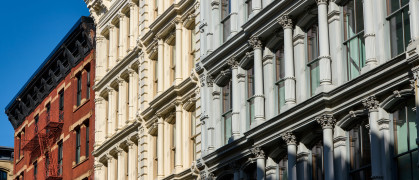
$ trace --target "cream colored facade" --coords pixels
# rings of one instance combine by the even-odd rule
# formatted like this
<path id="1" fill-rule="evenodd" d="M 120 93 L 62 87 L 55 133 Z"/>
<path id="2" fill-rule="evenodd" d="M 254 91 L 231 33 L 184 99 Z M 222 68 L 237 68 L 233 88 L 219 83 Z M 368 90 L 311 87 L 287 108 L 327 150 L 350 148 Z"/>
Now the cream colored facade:
<path id="1" fill-rule="evenodd" d="M 195 165 L 197 159 L 200 155 L 200 124 L 199 87 L 197 74 L 194 69 L 194 64 L 199 61 L 199 40 L 197 26 L 199 19 L 199 2 L 194 0 L 85 0 L 96 25 L 96 55 L 97 61 L 96 65 L 95 94 L 96 111 L 95 148 L 93 154 L 95 158 L 95 179 L 130 179 L 194 179 L 198 177 L 199 173 Z"/>

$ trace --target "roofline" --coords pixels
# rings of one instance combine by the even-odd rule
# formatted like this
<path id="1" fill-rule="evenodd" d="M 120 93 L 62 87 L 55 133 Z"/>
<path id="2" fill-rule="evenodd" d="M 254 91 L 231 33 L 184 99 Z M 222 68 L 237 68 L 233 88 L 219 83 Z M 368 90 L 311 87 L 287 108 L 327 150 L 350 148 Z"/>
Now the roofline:
<path id="1" fill-rule="evenodd" d="M 14 97 L 8 104 L 5 108 L 5 110 L 6 112 L 8 108 L 9 109 L 16 100 L 22 93 L 29 84 L 38 74 L 44 66 L 51 58 L 56 52 L 63 44 L 67 39 L 81 23 L 83 18 L 88 16 L 81 16 L 78 20 L 73 26 L 61 40 L 49 55 L 37 69 L 28 80 L 21 88 L 17 94 Z"/>

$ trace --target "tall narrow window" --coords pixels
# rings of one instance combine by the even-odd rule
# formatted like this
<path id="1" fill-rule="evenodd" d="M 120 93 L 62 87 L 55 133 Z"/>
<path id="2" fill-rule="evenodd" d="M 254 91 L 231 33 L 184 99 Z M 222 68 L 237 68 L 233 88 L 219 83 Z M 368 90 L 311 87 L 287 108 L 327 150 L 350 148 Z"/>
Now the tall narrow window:
<path id="1" fill-rule="evenodd" d="M 49 176 L 50 172 L 51 168 L 50 170 L 50 162 L 49 155 L 47 152 L 45 155 L 45 165 L 46 175 Z"/>
<path id="2" fill-rule="evenodd" d="M 86 72 L 87 79 L 86 77 L 87 81 L 86 79 L 86 99 L 90 99 L 91 84 L 90 86 L 91 83 L 90 78 L 90 68 L 89 66 L 86 70 L 87 74 Z"/>
<path id="3" fill-rule="evenodd" d="M 284 50 L 283 45 L 280 45 L 278 49 L 275 54 L 275 63 L 276 77 L 277 93 L 278 99 L 277 97 L 278 112 L 279 114 L 281 106 L 285 105 L 285 85 L 284 81 L 285 73 L 284 54 Z"/>
<path id="4" fill-rule="evenodd" d="M 252 68 L 247 71 L 247 98 L 249 118 L 249 122 L 247 127 L 249 130 L 251 125 L 254 121 L 255 115 L 254 98 L 255 91 L 254 76 L 254 68 Z"/>
<path id="5" fill-rule="evenodd" d="M 22 158 L 21 157 L 21 134 L 19 134 L 17 138 L 18 142 L 18 159 Z"/>
<path id="6" fill-rule="evenodd" d="M 248 0 L 246 1 L 247 11 L 247 18 L 250 19 L 250 17 L 252 14 L 252 0 Z"/>
<path id="7" fill-rule="evenodd" d="M 357 125 L 349 131 L 350 159 L 350 175 L 352 179 L 369 179 L 371 176 L 371 160 L 370 153 L 371 155 L 370 143 L 369 130 L 365 127 L 366 121 Z"/>
<path id="8" fill-rule="evenodd" d="M 346 46 L 347 54 L 347 69 L 348 81 L 360 75 L 361 68 L 365 66 L 365 53 L 364 32 L 363 9 L 363 4 L 362 0 L 353 0 L 343 7 L 344 23 L 344 31 L 345 35 L 344 36 L 345 40 L 343 44 Z"/>
<path id="9" fill-rule="evenodd" d="M 48 123 L 50 120 L 50 109 L 51 107 L 49 102 L 46 106 L 46 111 L 47 115 L 46 120 Z"/>
<path id="10" fill-rule="evenodd" d="M 228 38 L 231 32 L 231 23 L 230 19 L 231 7 L 231 0 L 221 0 L 221 17 L 222 21 L 221 22 L 223 29 L 223 42 L 227 41 Z"/>
<path id="11" fill-rule="evenodd" d="M 80 144 L 81 146 L 80 139 L 80 130 L 79 128 L 75 130 L 76 132 L 76 147 L 75 158 L 75 162 L 77 165 L 80 161 Z"/>
<path id="12" fill-rule="evenodd" d="M 64 118 L 64 90 L 63 90 L 59 92 L 59 121 L 62 122 Z"/>
<path id="13" fill-rule="evenodd" d="M 173 157 L 172 159 L 171 166 L 173 170 L 174 170 L 176 159 L 176 125 L 175 124 L 171 125 L 172 127 L 171 132 L 172 130 L 172 134 L 171 138 L 172 136 L 171 143 L 172 143 L 171 145 L 172 149 L 171 147 L 172 158 Z"/>
<path id="14" fill-rule="evenodd" d="M 223 115 L 222 115 L 224 122 L 224 143 L 227 144 L 230 137 L 231 137 L 232 133 L 232 127 L 231 129 L 232 121 L 232 82 L 230 81 L 227 85 L 223 87 L 222 92 L 222 98 Z"/>
<path id="15" fill-rule="evenodd" d="M 175 79 L 176 69 L 176 46 L 170 46 L 171 52 L 171 81 L 172 83 Z"/>
<path id="16" fill-rule="evenodd" d="M 196 160 L 197 156 L 196 158 L 196 112 L 194 111 L 190 113 L 191 119 L 191 133 L 192 149 L 192 161 Z"/>
<path id="17" fill-rule="evenodd" d="M 307 54 L 308 66 L 310 69 L 310 94 L 313 95 L 315 94 L 317 87 L 319 87 L 320 83 L 319 59 L 319 55 L 318 32 L 318 27 L 317 25 L 313 25 L 307 32 Z"/>
<path id="18" fill-rule="evenodd" d="M 323 143 L 319 142 L 312 148 L 312 160 L 311 164 L 312 174 L 312 180 L 323 180 L 323 149 L 322 144 Z"/>
<path id="19" fill-rule="evenodd" d="M 155 61 L 154 62 L 154 74 L 153 79 L 154 77 L 153 82 L 154 83 L 153 85 L 154 89 L 153 87 L 154 94 L 153 92 L 154 96 L 157 95 L 158 87 L 158 72 L 159 74 L 158 69 L 158 60 L 157 60 Z"/>
<path id="20" fill-rule="evenodd" d="M 85 148 L 85 155 L 87 159 L 89 156 L 89 142 L 90 144 L 89 135 L 89 131 L 90 133 L 89 127 L 89 123 L 87 123 L 86 125 L 85 123 L 86 129 L 86 138 L 85 143 L 86 141 Z"/>
<path id="21" fill-rule="evenodd" d="M 37 115 L 34 117 L 35 125 L 35 132 L 38 132 L 38 125 L 39 119 L 39 115 Z"/>
<path id="22" fill-rule="evenodd" d="M 36 180 L 37 178 L 37 174 L 38 170 L 37 161 L 36 160 L 33 164 L 34 172 L 33 176 L 34 174 L 34 179 Z"/>
<path id="23" fill-rule="evenodd" d="M 416 143 L 417 135 L 417 130 L 416 113 L 411 109 L 415 107 L 414 100 L 401 104 L 401 107 L 396 110 L 393 114 L 394 140 L 394 160 L 397 165 L 397 173 L 398 179 L 419 179 L 419 172 L 417 169 L 418 151 L 418 147 Z"/>
<path id="24" fill-rule="evenodd" d="M 63 146 L 62 142 L 59 142 L 58 145 L 58 162 L 57 160 L 58 164 L 58 174 L 61 175 L 62 175 L 63 158 Z"/>
<path id="25" fill-rule="evenodd" d="M 391 56 L 394 57 L 404 52 L 411 38 L 410 35 L 410 30 L 409 7 L 409 0 L 387 0 L 388 14 L 387 18 L 390 22 L 390 29 L 391 51 Z"/>
<path id="26" fill-rule="evenodd" d="M 80 106 L 81 102 L 81 93 L 82 87 L 81 89 L 82 83 L 81 75 L 80 74 L 77 78 L 77 101 L 76 99 L 77 106 Z"/>

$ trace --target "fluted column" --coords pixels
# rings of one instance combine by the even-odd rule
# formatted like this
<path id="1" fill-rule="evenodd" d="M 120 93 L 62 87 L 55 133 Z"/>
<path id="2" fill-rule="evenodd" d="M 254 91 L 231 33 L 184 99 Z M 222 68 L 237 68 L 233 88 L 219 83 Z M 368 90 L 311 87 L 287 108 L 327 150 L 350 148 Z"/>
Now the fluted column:
<path id="1" fill-rule="evenodd" d="M 176 123 L 175 121 L 176 130 L 175 135 L 176 133 L 176 140 L 175 149 L 176 147 L 175 156 L 175 167 L 176 173 L 180 173 L 183 168 L 182 158 L 182 154 L 183 150 L 182 145 L 183 140 L 182 133 L 184 131 L 186 131 L 186 129 L 183 129 L 182 115 L 183 105 L 180 101 L 176 101 L 178 102 L 175 102 L 176 110 Z"/>
<path id="2" fill-rule="evenodd" d="M 119 148 L 116 149 L 117 155 L 117 159 L 118 157 L 117 164 L 117 174 L 118 180 L 125 180 L 126 178 L 126 160 L 126 153 L 123 149 Z"/>
<path id="3" fill-rule="evenodd" d="M 109 155 L 106 155 L 108 165 L 107 170 L 107 176 L 108 180 L 115 180 L 117 179 L 116 175 L 116 171 L 117 165 L 115 159 L 112 155 L 108 154 Z"/>
<path id="4" fill-rule="evenodd" d="M 176 28 L 176 50 L 176 62 L 175 77 L 175 81 L 176 85 L 179 85 L 182 81 L 182 42 L 182 31 L 183 23 L 180 18 L 175 20 Z"/>
<path id="5" fill-rule="evenodd" d="M 124 57 L 126 53 L 126 49 L 125 51 L 126 45 L 126 24 L 125 20 L 126 18 L 125 14 L 121 13 L 119 15 L 118 13 L 119 23 L 119 52 L 117 61 L 121 61 Z"/>
<path id="6" fill-rule="evenodd" d="M 122 130 L 125 125 L 126 125 L 127 121 L 127 116 L 126 114 L 127 110 L 126 108 L 127 104 L 126 99 L 127 101 L 127 89 L 125 80 L 121 78 L 118 78 L 117 80 L 119 88 L 118 95 L 118 104 L 119 102 L 118 109 L 118 130 Z"/>
<path id="7" fill-rule="evenodd" d="M 163 78 L 164 80 L 164 53 L 163 51 L 164 47 L 164 43 L 162 38 L 159 38 L 158 41 L 158 86 L 157 93 L 158 95 L 162 93 L 164 89 L 163 85 L 164 83 Z"/>
<path id="8" fill-rule="evenodd" d="M 138 19 L 136 22 L 137 12 L 138 14 L 137 6 L 134 2 L 130 2 L 129 4 L 130 10 L 129 29 L 129 47 L 128 51 L 132 51 L 134 49 L 136 42 L 136 37 L 134 36 L 137 31 L 138 33 L 138 24 L 137 26 Z"/>
<path id="9" fill-rule="evenodd" d="M 262 44 L 259 38 L 257 37 L 251 37 L 249 41 L 249 43 L 252 47 L 254 50 L 254 68 L 255 96 L 254 100 L 255 108 L 255 122 L 256 126 L 264 122 L 265 121 L 264 110 L 264 101 L 263 86 L 263 82 L 262 61 Z"/>
<path id="10" fill-rule="evenodd" d="M 417 124 L 419 121 L 419 66 L 415 66 L 417 67 L 412 68 L 412 73 L 414 78 L 412 82 L 413 88 L 415 95 L 415 96 L 416 120 Z M 417 133 L 416 144 L 419 146 L 419 126 L 416 126 L 417 130 Z M 418 155 L 417 163 L 417 167 L 419 168 L 419 157 Z M 419 155 L 419 148 L 418 149 L 418 153 Z M 418 3 L 417 5 L 419 5 Z"/>
<path id="11" fill-rule="evenodd" d="M 324 114 L 316 118 L 317 123 L 318 123 L 322 126 L 323 132 L 323 149 L 324 169 L 324 174 L 325 180 L 332 180 L 334 179 L 334 175 L 333 154 L 333 146 L 334 148 L 333 139 L 333 129 L 336 122 L 336 119 L 334 119 L 333 115 L 329 114 Z"/>
<path id="12" fill-rule="evenodd" d="M 220 32 L 221 26 L 220 10 L 219 12 L 220 3 L 219 0 L 214 0 L 211 2 L 212 12 L 211 10 L 212 21 L 212 25 L 211 25 L 214 38 L 212 39 L 213 43 L 213 48 L 217 49 L 220 45 L 221 35 L 221 30 Z"/>
<path id="13" fill-rule="evenodd" d="M 366 109 L 368 110 L 369 114 L 369 122 L 371 149 L 371 164 L 372 174 L 371 178 L 374 179 L 383 179 L 383 175 L 381 169 L 381 153 L 380 141 L 382 137 L 381 136 L 379 130 L 378 124 L 377 122 L 379 118 L 378 107 L 379 109 L 379 103 L 374 96 L 370 96 L 365 99 L 362 102 Z"/>
<path id="14" fill-rule="evenodd" d="M 362 70 L 366 71 L 371 69 L 377 65 L 377 61 L 375 55 L 375 40 L 374 21 L 374 17 L 373 13 L 374 11 L 373 0 L 364 0 L 364 12 L 364 28 L 365 48 L 365 53 L 366 59 L 365 66 L 368 67 Z"/>
<path id="15" fill-rule="evenodd" d="M 106 70 L 106 58 L 107 60 L 106 53 L 106 41 L 105 37 L 101 35 L 97 35 L 96 38 L 96 62 L 95 81 L 97 81 L 102 78 L 105 74 Z"/>
<path id="16" fill-rule="evenodd" d="M 94 180 L 104 180 L 106 179 L 106 175 L 105 168 L 104 169 L 103 164 L 96 162 L 97 164 L 94 165 Z"/>
<path id="17" fill-rule="evenodd" d="M 101 145 L 105 140 L 106 134 L 106 126 L 107 124 L 105 115 L 106 111 L 106 107 L 104 101 L 103 103 L 104 99 L 101 97 L 96 97 L 95 100 L 95 112 L 96 110 L 95 117 L 95 141 L 94 145 L 95 149 Z"/>
<path id="18" fill-rule="evenodd" d="M 116 95 L 115 91 L 112 87 L 108 87 L 107 89 L 108 93 L 108 106 L 109 104 L 108 111 L 108 129 L 107 127 L 108 132 L 107 133 L 107 137 L 111 137 L 114 133 L 116 128 L 116 115 L 117 117 L 116 110 L 116 99 L 115 95 Z"/>
<path id="19" fill-rule="evenodd" d="M 116 28 L 113 24 L 109 25 L 109 47 L 108 51 L 109 58 L 108 56 L 109 62 L 107 71 L 111 69 L 115 66 L 117 55 L 117 33 Z"/>
<path id="20" fill-rule="evenodd" d="M 157 147 L 158 147 L 157 154 L 158 161 L 157 174 L 157 179 L 162 179 L 164 176 L 164 153 L 163 149 L 164 145 L 164 123 L 163 117 L 159 114 L 157 114 L 158 120 L 157 124 L 158 128 Z"/>
<path id="21" fill-rule="evenodd" d="M 263 150 L 259 147 L 253 147 L 255 148 L 251 149 L 251 153 L 255 156 L 256 160 L 257 172 L 257 180 L 264 180 L 265 178 L 265 154 Z"/>
<path id="22" fill-rule="evenodd" d="M 285 133 L 281 135 L 282 139 L 286 142 L 287 146 L 288 162 L 288 172 L 287 172 L 289 180 L 297 180 L 296 168 L 297 156 L 297 143 L 295 135 L 291 132 L 285 132 Z"/>
<path id="23" fill-rule="evenodd" d="M 238 74 L 238 63 L 235 58 L 236 57 L 231 57 L 227 62 L 230 67 L 232 70 L 232 106 L 232 124 L 231 129 L 232 127 L 232 133 L 231 140 L 235 140 L 239 138 L 240 136 L 240 94 L 238 80 L 237 76 Z"/>
<path id="24" fill-rule="evenodd" d="M 135 143 L 130 140 L 128 140 L 128 160 L 128 180 L 137 180 L 138 173 L 137 172 L 137 147 L 139 147 L 135 145 Z"/>
<path id="25" fill-rule="evenodd" d="M 316 0 L 318 7 L 318 17 L 319 39 L 319 54 L 320 81 L 320 92 L 330 90 L 330 85 L 332 85 L 331 76 L 331 59 L 329 49 L 329 42 L 328 19 L 328 8 L 327 6 L 328 0 Z"/>
<path id="26" fill-rule="evenodd" d="M 213 102 L 210 100 L 213 99 L 213 92 L 212 94 L 214 84 L 211 76 L 207 76 L 206 80 L 207 82 L 207 91 L 206 95 L 208 96 L 207 101 L 205 101 L 207 107 L 207 111 L 210 118 L 208 119 L 207 126 L 207 142 L 208 152 L 211 153 L 214 149 L 214 129 L 215 119 L 213 109 Z"/>
<path id="27" fill-rule="evenodd" d="M 128 122 L 131 123 L 135 121 L 136 112 L 136 108 L 135 108 L 137 103 L 136 102 L 138 93 L 136 88 L 138 85 L 136 74 L 135 70 L 131 69 L 128 70 L 129 76 L 129 80 L 128 87 L 129 85 L 128 103 Z"/>
<path id="28" fill-rule="evenodd" d="M 213 114 L 212 112 L 213 117 L 213 121 L 215 125 L 214 142 L 216 148 L 218 148 L 222 146 L 223 142 L 221 138 L 222 136 L 221 119 L 221 110 L 220 103 L 221 105 L 220 96 L 220 87 L 216 84 L 214 82 L 213 87 L 212 95 L 213 99 Z"/>
<path id="29" fill-rule="evenodd" d="M 278 20 L 279 24 L 283 27 L 284 33 L 284 49 L 285 71 L 285 105 L 289 107 L 295 105 L 296 102 L 295 89 L 294 64 L 293 51 L 293 26 L 292 21 L 288 15 L 282 15 Z"/>

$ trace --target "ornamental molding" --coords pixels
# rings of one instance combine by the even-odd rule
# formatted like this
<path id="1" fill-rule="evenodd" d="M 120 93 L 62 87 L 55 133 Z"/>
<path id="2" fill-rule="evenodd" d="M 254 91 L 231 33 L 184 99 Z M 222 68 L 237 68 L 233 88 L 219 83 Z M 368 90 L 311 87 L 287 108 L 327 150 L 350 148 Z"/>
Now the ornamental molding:
<path id="1" fill-rule="evenodd" d="M 250 148 L 251 153 L 255 156 L 256 159 L 263 159 L 265 158 L 265 154 L 263 150 L 259 147 L 255 147 L 251 149 Z"/>
<path id="2" fill-rule="evenodd" d="M 293 132 L 287 131 L 289 132 L 284 132 L 286 133 L 281 134 L 281 138 L 285 141 L 287 145 L 296 145 L 297 143 L 296 137 Z"/>
<path id="3" fill-rule="evenodd" d="M 381 131 L 382 130 L 389 130 L 389 126 L 390 120 L 388 119 L 379 119 L 377 122 L 379 126 L 379 130 Z"/>
<path id="4" fill-rule="evenodd" d="M 362 101 L 362 105 L 363 103 L 364 107 L 370 111 L 378 111 L 379 103 L 379 101 L 375 99 L 377 98 L 374 96 L 370 96 L 368 97 L 363 100 Z"/>
<path id="5" fill-rule="evenodd" d="M 202 87 L 206 86 L 205 85 L 206 79 L 206 75 L 205 74 L 201 74 L 200 77 L 201 88 Z"/>
<path id="6" fill-rule="evenodd" d="M 254 49 L 261 49 L 262 47 L 262 43 L 259 37 L 253 36 L 248 40 L 248 44 Z"/>
<path id="7" fill-rule="evenodd" d="M 212 76 L 208 75 L 207 74 L 206 80 L 208 88 L 209 87 L 213 87 L 214 80 L 213 80 Z"/>
<path id="8" fill-rule="evenodd" d="M 330 0 L 315 0 L 315 1 L 319 7 L 319 5 L 328 5 L 328 1 Z"/>
<path id="9" fill-rule="evenodd" d="M 291 29 L 293 26 L 292 20 L 289 15 L 285 14 L 287 15 L 284 15 L 278 18 L 277 21 L 283 28 L 284 29 Z"/>
<path id="10" fill-rule="evenodd" d="M 238 68 L 239 64 L 236 60 L 236 58 L 237 57 L 233 56 L 227 60 L 227 64 L 233 69 L 234 69 Z"/>
<path id="11" fill-rule="evenodd" d="M 336 119 L 334 118 L 332 114 L 324 114 L 322 115 L 321 115 L 315 118 L 316 121 L 321 125 L 323 129 L 332 129 L 336 123 Z"/>

